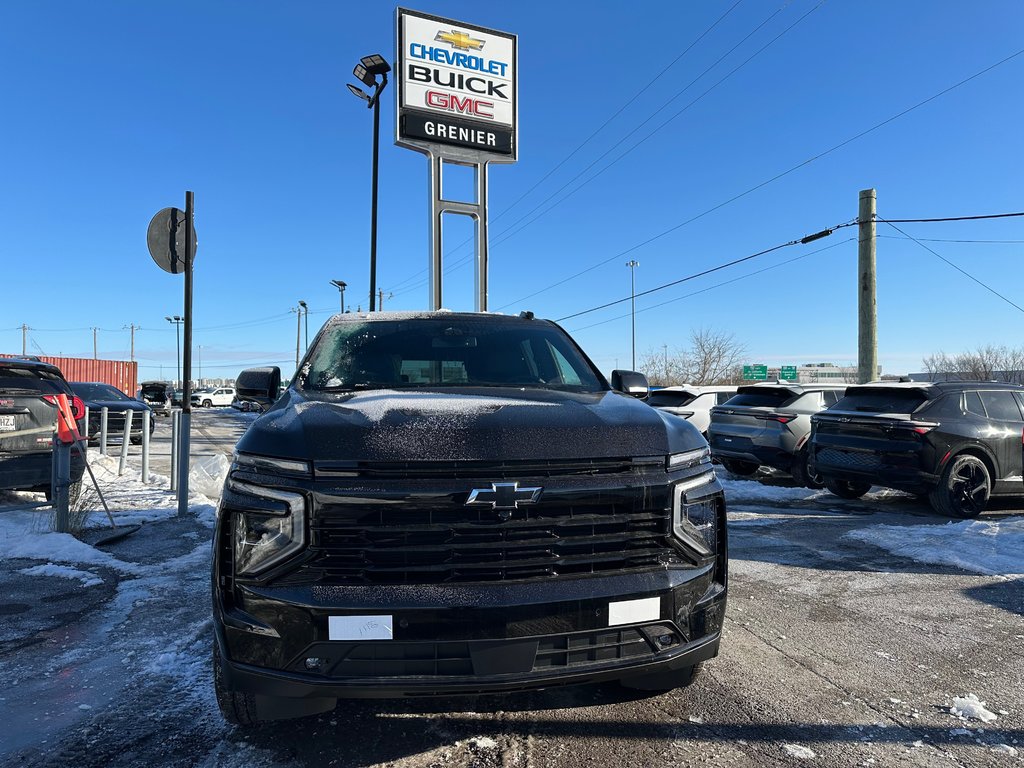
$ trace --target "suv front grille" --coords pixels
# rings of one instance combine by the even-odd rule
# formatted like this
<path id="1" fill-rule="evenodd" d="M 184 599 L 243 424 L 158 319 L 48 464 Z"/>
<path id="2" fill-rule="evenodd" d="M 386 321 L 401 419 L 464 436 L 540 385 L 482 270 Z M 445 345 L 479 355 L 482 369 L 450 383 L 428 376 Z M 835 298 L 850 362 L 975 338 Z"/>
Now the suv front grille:
<path id="1" fill-rule="evenodd" d="M 552 477 L 561 476 L 622 474 L 664 469 L 664 456 L 634 458 L 599 458 L 595 459 L 484 461 L 475 460 L 453 461 L 338 462 L 322 461 L 315 462 L 315 474 L 318 479 L 337 477 L 357 477 L 391 479 L 443 479 L 486 478 L 494 480 L 514 479 L 526 477 Z"/>
<path id="2" fill-rule="evenodd" d="M 634 508 L 634 501 L 619 498 L 603 504 L 550 502 L 516 509 L 512 520 L 500 522 L 493 510 L 457 506 L 426 508 L 393 502 L 332 505 L 315 516 L 311 526 L 311 556 L 302 569 L 306 577 L 338 583 L 402 584 L 494 581 L 591 574 L 663 566 L 675 561 L 670 539 L 671 522 L 668 508 Z"/>

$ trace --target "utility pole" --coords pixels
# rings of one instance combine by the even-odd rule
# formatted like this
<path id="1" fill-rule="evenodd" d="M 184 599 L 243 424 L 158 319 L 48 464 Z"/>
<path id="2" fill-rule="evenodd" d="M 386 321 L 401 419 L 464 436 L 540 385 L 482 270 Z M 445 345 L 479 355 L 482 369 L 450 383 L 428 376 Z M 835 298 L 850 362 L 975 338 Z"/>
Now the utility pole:
<path id="1" fill-rule="evenodd" d="M 303 349 L 308 351 L 308 306 L 305 301 L 300 300 L 298 303 L 301 311 L 305 318 L 304 322 L 305 336 L 305 343 Z"/>
<path id="2" fill-rule="evenodd" d="M 859 315 L 858 338 L 858 383 L 864 383 L 874 380 L 877 375 L 877 319 L 876 296 L 876 189 L 860 190 L 858 222 L 859 228 L 858 251 L 858 307 Z"/>
<path id="3" fill-rule="evenodd" d="M 664 365 L 666 384 L 667 385 L 669 374 L 668 354 L 667 349 L 667 344 L 663 344 L 664 361 Z"/>
<path id="4" fill-rule="evenodd" d="M 23 336 L 22 351 L 23 358 L 27 353 L 27 332 L 30 328 L 26 324 L 22 324 L 21 328 Z"/>
<path id="5" fill-rule="evenodd" d="M 631 260 L 625 264 L 631 269 L 631 319 L 632 341 L 632 366 L 631 370 L 636 370 L 636 364 L 635 347 L 636 343 L 635 322 L 635 268 L 639 266 L 639 262 L 635 260 Z"/>
<path id="6" fill-rule="evenodd" d="M 93 359 L 98 359 L 98 350 L 97 333 L 99 329 L 96 327 L 92 327 L 93 335 L 94 348 L 94 352 Z"/>
<path id="7" fill-rule="evenodd" d="M 383 290 L 379 288 L 378 294 L 379 298 L 377 310 L 383 311 L 383 303 L 385 298 L 383 294 Z M 387 297 L 390 301 L 394 294 L 389 292 Z"/>
<path id="8" fill-rule="evenodd" d="M 131 324 L 122 328 L 130 329 L 130 361 L 134 361 L 134 332 L 142 327 Z"/>

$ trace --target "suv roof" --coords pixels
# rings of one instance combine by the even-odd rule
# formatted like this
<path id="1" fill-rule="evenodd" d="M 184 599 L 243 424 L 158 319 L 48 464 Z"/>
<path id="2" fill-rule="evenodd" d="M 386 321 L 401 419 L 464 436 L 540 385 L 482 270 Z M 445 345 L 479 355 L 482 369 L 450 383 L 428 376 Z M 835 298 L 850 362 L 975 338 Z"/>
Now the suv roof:
<path id="1" fill-rule="evenodd" d="M 769 388 L 777 390 L 781 389 L 786 390 L 796 395 L 812 392 L 831 390 L 841 390 L 846 389 L 851 385 L 841 384 L 803 384 L 792 382 L 759 382 L 755 384 L 737 386 L 737 394 L 756 392 L 761 389 Z"/>
<path id="2" fill-rule="evenodd" d="M 850 385 L 851 395 L 857 391 L 869 391 L 875 389 L 888 389 L 919 390 L 925 393 L 927 397 L 932 398 L 939 396 L 939 394 L 952 391 L 961 391 L 966 389 L 977 390 L 1003 390 L 1010 389 L 1024 392 L 1024 386 L 1005 382 L 989 381 L 957 380 L 952 381 L 945 380 L 933 382 L 920 381 L 916 382 L 890 382 L 878 381 L 855 385 Z"/>
<path id="3" fill-rule="evenodd" d="M 58 375 L 63 379 L 63 374 L 57 366 L 43 362 L 30 360 L 26 358 L 0 358 L 0 368 L 14 368 L 31 369 Z"/>

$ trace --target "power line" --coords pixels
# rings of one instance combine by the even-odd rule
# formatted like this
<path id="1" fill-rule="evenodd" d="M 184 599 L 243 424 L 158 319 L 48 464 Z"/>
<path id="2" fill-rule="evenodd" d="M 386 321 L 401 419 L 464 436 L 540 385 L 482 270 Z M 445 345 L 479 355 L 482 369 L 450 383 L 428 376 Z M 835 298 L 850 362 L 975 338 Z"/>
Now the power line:
<path id="1" fill-rule="evenodd" d="M 637 314 L 658 308 L 725 286 L 792 263 L 856 240 L 856 237 L 851 237 L 836 243 L 805 253 L 764 268 L 708 286 L 699 290 L 652 305 L 637 310 Z M 572 334 L 585 330 L 629 317 L 628 313 L 577 328 L 571 329 Z"/>
<path id="2" fill-rule="evenodd" d="M 647 290 L 636 294 L 637 297 L 648 295 L 665 289 L 721 270 L 759 257 L 787 247 L 807 243 L 831 235 L 835 230 L 856 225 L 856 220 L 837 225 L 804 237 L 788 241 L 757 252 L 701 271 Z M 559 322 L 632 300 L 632 296 L 609 302 L 556 319 Z"/>
<path id="3" fill-rule="evenodd" d="M 982 239 L 952 239 L 930 238 L 916 238 L 917 241 L 924 242 L 959 243 L 962 244 L 1023 244 L 1024 240 L 1004 240 Z M 915 238 L 889 235 L 875 235 L 879 238 L 906 240 L 914 240 Z"/>
<path id="4" fill-rule="evenodd" d="M 877 219 L 888 223 L 926 223 L 977 220 L 990 219 L 997 219 L 1024 216 L 1024 212 L 1011 212 L 1009 213 L 987 214 L 937 218 L 897 219 Z"/>
<path id="5" fill-rule="evenodd" d="M 971 280 L 1023 313 L 1024 309 L 1020 306 L 979 279 L 975 277 L 922 242 L 913 237 L 898 227 L 890 220 L 883 219 L 879 217 L 877 220 L 887 224 L 900 233 L 909 239 L 914 241 L 923 248 Z"/>
<path id="6" fill-rule="evenodd" d="M 950 92 L 1024 54 L 1024 48 L 1014 53 L 897 113 L 884 120 L 764 181 L 759 183 L 705 211 L 677 224 L 650 238 L 609 258 L 533 293 L 498 307 L 499 310 L 546 292 L 650 243 L 738 200 L 826 156 L 945 95 Z"/>

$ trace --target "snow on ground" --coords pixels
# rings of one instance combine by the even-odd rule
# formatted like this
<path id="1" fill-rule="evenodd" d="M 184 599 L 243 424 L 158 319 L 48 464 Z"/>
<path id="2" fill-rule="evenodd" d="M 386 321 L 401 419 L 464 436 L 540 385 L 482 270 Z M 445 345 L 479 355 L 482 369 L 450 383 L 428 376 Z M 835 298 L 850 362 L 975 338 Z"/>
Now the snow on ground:
<path id="1" fill-rule="evenodd" d="M 58 572 L 61 564 L 109 567 L 124 574 L 138 576 L 146 571 L 145 567 L 121 560 L 82 541 L 72 535 L 51 531 L 52 510 L 9 509 L 0 513 L 0 557 L 41 560 L 52 568 L 45 573 L 41 570 L 30 575 L 69 576 Z M 129 463 L 121 477 L 117 475 L 119 459 L 91 449 L 88 454 L 90 465 L 117 526 L 122 527 L 170 518 L 177 514 L 177 502 L 169 490 L 169 478 L 151 473 L 148 484 L 142 482 L 141 470 Z M 198 484 L 203 490 L 218 493 L 230 465 L 225 456 L 193 462 L 192 476 L 202 480 Z M 83 477 L 82 505 L 91 510 L 84 514 L 82 529 L 110 529 L 109 520 L 87 474 Z M 200 493 L 190 492 L 189 509 L 209 528 L 215 522 L 215 500 Z M 5 494 L 4 500 L 13 504 L 41 501 L 41 494 Z"/>
<path id="2" fill-rule="evenodd" d="M 800 759 L 813 759 L 816 757 L 816 753 L 809 748 L 801 745 L 788 743 L 783 745 L 784 749 L 789 756 Z"/>
<path id="3" fill-rule="evenodd" d="M 950 709 L 951 713 L 963 719 L 970 719 L 979 720 L 985 723 L 989 723 L 998 719 L 997 715 L 986 708 L 986 702 L 980 700 L 976 694 L 970 693 L 963 697 L 955 697 Z"/>
<path id="4" fill-rule="evenodd" d="M 915 526 L 899 526 L 881 525 L 849 532 L 847 536 L 882 548 L 892 553 L 925 563 L 955 566 L 975 573 L 1007 577 L 1024 575 L 1024 517 L 1013 517 L 996 520 L 969 520 L 941 525 Z"/>
<path id="5" fill-rule="evenodd" d="M 30 576 L 55 576 L 72 579 L 77 579 L 81 581 L 83 586 L 91 586 L 103 583 L 103 579 L 93 573 L 76 569 L 66 566 L 56 565 L 52 562 L 19 570 L 18 573 Z"/>

